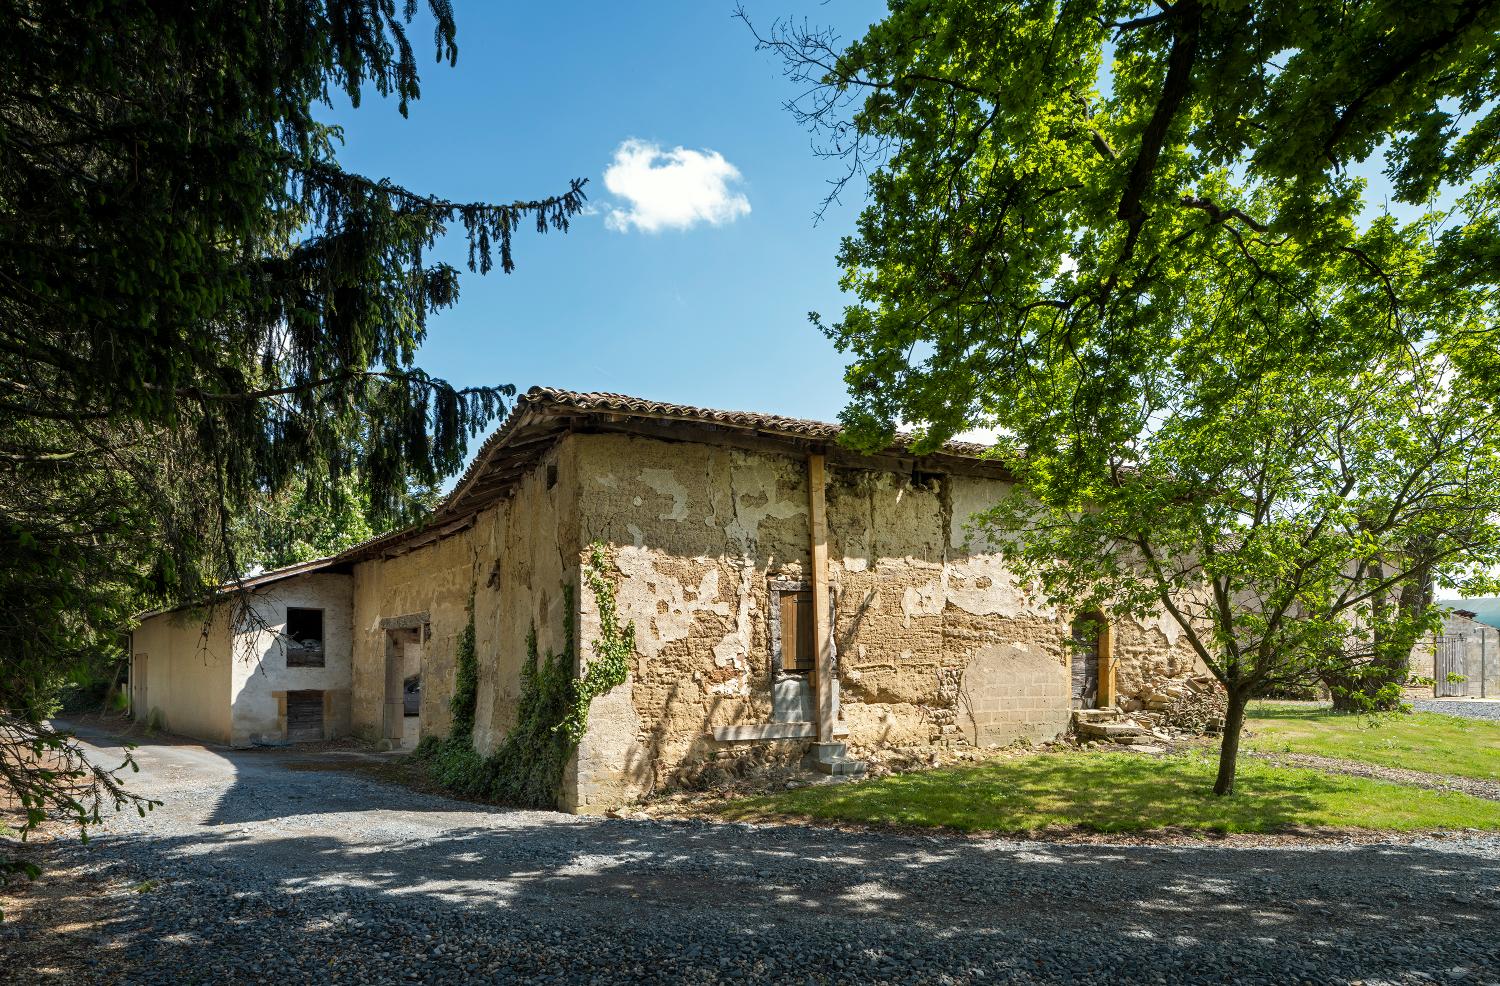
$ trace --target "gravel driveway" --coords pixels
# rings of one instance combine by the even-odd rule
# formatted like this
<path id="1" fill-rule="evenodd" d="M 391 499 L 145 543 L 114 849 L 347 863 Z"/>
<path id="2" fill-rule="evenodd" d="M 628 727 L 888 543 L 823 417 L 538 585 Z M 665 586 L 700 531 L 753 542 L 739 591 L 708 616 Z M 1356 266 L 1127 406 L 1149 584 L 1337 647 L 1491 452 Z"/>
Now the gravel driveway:
<path id="1" fill-rule="evenodd" d="M 1429 700 L 1417 700 L 1412 703 L 1416 710 L 1442 713 L 1462 717 L 1500 721 L 1500 701 L 1495 700 L 1451 699 L 1433 699 Z"/>
<path id="2" fill-rule="evenodd" d="M 287 769 L 296 754 L 155 744 L 137 751 L 144 770 L 134 785 L 168 802 L 145 820 L 121 815 L 86 846 L 58 843 L 51 866 L 83 866 L 94 890 L 88 921 L 61 931 L 55 953 L 99 958 L 78 977 L 84 981 L 339 983 L 409 981 L 883 983 L 1500 982 L 1500 839 L 1472 834 L 1385 844 L 1280 846 L 1073 844 L 880 835 L 809 828 L 619 820 L 478 808 L 387 786 L 358 775 Z M 8 942 L 38 933 L 35 911 L 0 927 L 0 967 Z M 40 972 L 22 969 L 14 982 L 38 982 Z"/>

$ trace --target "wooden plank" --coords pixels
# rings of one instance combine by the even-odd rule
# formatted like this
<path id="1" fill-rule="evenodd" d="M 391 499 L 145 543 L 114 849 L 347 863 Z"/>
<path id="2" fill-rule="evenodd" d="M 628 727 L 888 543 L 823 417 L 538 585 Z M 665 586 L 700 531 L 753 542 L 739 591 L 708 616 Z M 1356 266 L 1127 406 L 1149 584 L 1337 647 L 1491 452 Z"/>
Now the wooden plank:
<path id="1" fill-rule="evenodd" d="M 286 696 L 286 733 L 288 741 L 294 742 L 318 741 L 323 739 L 323 717 L 324 705 L 322 692 L 317 690 L 305 690 L 301 691 L 289 691 Z"/>
<path id="2" fill-rule="evenodd" d="M 795 670 L 814 670 L 816 666 L 816 623 L 812 615 L 812 594 L 809 590 L 784 595 L 783 599 L 790 599 L 794 605 L 796 661 L 794 666 Z"/>
<path id="3" fill-rule="evenodd" d="M 829 599 L 827 577 L 827 546 L 824 455 L 820 452 L 809 453 L 807 460 L 808 470 L 812 597 L 812 618 L 815 646 L 815 686 L 817 713 L 818 741 L 832 742 L 836 715 L 834 702 L 833 661 L 829 620 Z"/>
<path id="4" fill-rule="evenodd" d="M 814 739 L 818 734 L 817 724 L 808 722 L 776 722 L 774 723 L 751 724 L 714 727 L 713 732 L 714 739 L 722 742 L 788 739 Z"/>
<path id="5" fill-rule="evenodd" d="M 810 671 L 815 669 L 815 633 L 811 610 L 812 594 L 810 590 L 780 592 L 780 607 L 782 656 L 781 667 L 787 671 Z"/>
<path id="6" fill-rule="evenodd" d="M 419 534 L 385 551 L 382 557 L 389 558 L 397 557 L 415 549 L 461 532 L 474 524 L 476 515 L 472 514 Z"/>

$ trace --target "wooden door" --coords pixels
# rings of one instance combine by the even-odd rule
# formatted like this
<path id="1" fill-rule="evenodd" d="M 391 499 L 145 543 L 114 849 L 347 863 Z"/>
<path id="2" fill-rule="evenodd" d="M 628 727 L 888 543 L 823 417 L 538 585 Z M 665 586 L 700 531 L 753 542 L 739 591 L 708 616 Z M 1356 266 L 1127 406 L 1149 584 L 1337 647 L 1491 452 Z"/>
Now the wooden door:
<path id="1" fill-rule="evenodd" d="M 131 667 L 131 714 L 134 719 L 144 722 L 149 714 L 149 705 L 147 691 L 147 674 L 148 658 L 146 654 L 139 653 L 134 655 Z"/>
<path id="2" fill-rule="evenodd" d="M 1071 665 L 1072 707 L 1076 709 L 1090 709 L 1098 706 L 1100 628 L 1097 620 L 1080 619 L 1073 625 Z"/>
<path id="3" fill-rule="evenodd" d="M 323 692 L 318 690 L 305 690 L 303 691 L 288 691 L 287 696 L 287 741 L 292 742 L 305 742 L 323 740 Z"/>

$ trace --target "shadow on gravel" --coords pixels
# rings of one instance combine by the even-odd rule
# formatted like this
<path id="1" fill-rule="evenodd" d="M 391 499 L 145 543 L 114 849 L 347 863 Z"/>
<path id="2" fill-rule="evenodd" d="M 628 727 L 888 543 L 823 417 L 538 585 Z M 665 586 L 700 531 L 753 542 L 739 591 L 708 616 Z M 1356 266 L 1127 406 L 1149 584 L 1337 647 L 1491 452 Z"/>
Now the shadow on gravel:
<path id="1" fill-rule="evenodd" d="M 54 923 L 41 910 L 1 936 L 51 934 L 57 948 L 83 955 L 107 940 L 130 965 L 78 978 L 86 982 L 491 980 L 727 982 L 1092 982 L 1490 981 L 1500 961 L 1500 864 L 1495 843 L 1247 848 L 1225 846 L 1060 844 L 774 826 L 621 820 L 484 809 L 354 779 L 285 770 L 274 753 L 223 753 L 235 765 L 233 779 L 191 782 L 213 808 L 207 823 L 169 834 L 105 833 L 87 845 L 58 849 L 68 859 L 105 876 L 90 920 Z"/>
<path id="2" fill-rule="evenodd" d="M 829 961 L 828 976 L 858 982 L 949 981 L 1187 981 L 1404 978 L 1413 971 L 1451 979 L 1454 965 L 1494 968 L 1500 961 L 1500 859 L 1443 847 L 1364 846 L 1279 849 L 1065 845 L 843 833 L 815 829 L 591 819 L 530 821 L 535 813 L 494 813 L 490 825 L 362 839 L 356 831 L 329 831 L 282 837 L 213 831 L 168 838 L 111 835 L 78 850 L 95 864 L 148 874 L 154 885 L 130 899 L 101 902 L 100 921 L 62 937 L 61 947 L 86 950 L 102 939 L 118 942 L 136 966 L 167 978 L 189 971 L 188 980 L 344 968 L 359 948 L 403 955 L 438 980 L 497 970 L 518 978 L 577 967 L 584 981 L 678 968 L 683 980 L 704 981 L 719 954 L 769 970 L 791 936 L 814 957 L 784 970 L 799 979 Z M 470 966 L 463 955 L 433 951 L 447 928 L 494 945 L 497 965 Z M 1047 968 L 1025 966 L 1032 953 L 1046 955 Z M 358 963 L 348 966 L 350 982 L 369 972 Z"/>
<path id="3" fill-rule="evenodd" d="M 1356 925 L 1364 935 L 1429 925 L 1494 930 L 1500 923 L 1500 860 L 1430 848 L 1387 845 L 1253 850 L 1202 846 L 1127 846 L 999 842 L 838 832 L 823 829 L 583 819 L 529 824 L 497 811 L 496 826 L 413 832 L 409 842 L 364 844 L 337 832 L 278 837 L 206 830 L 194 836 L 157 839 L 129 837 L 131 854 L 169 871 L 187 865 L 252 873 L 289 891 L 338 886 L 399 895 L 415 904 L 432 900 L 506 908 L 558 902 L 589 911 L 698 908 L 715 901 L 732 907 L 742 919 L 775 923 L 791 912 L 823 912 L 941 926 L 955 920 L 983 926 L 1048 911 L 1050 925 L 1106 918 L 1122 931 L 1150 936 L 1183 934 L 1183 914 L 1200 936 L 1309 924 L 1327 930 Z M 1413 914 L 1410 904 L 1419 897 L 1445 902 L 1437 909 Z"/>

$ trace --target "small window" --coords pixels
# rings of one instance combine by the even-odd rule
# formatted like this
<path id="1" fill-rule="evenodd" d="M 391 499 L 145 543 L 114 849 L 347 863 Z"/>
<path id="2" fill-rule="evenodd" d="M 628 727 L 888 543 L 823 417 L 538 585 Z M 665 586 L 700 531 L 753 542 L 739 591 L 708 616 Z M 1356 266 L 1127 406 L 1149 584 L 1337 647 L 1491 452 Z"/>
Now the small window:
<path id="1" fill-rule="evenodd" d="M 813 595 L 811 589 L 780 592 L 781 643 L 782 647 L 782 670 L 786 672 L 809 672 L 815 669 L 815 659 L 813 611 Z"/>
<path id="2" fill-rule="evenodd" d="M 287 667 L 324 667 L 324 612 L 318 609 L 288 608 L 285 632 Z"/>
<path id="3" fill-rule="evenodd" d="M 547 464 L 546 471 L 546 485 L 549 490 L 555 488 L 558 480 L 558 470 L 556 462 Z"/>

